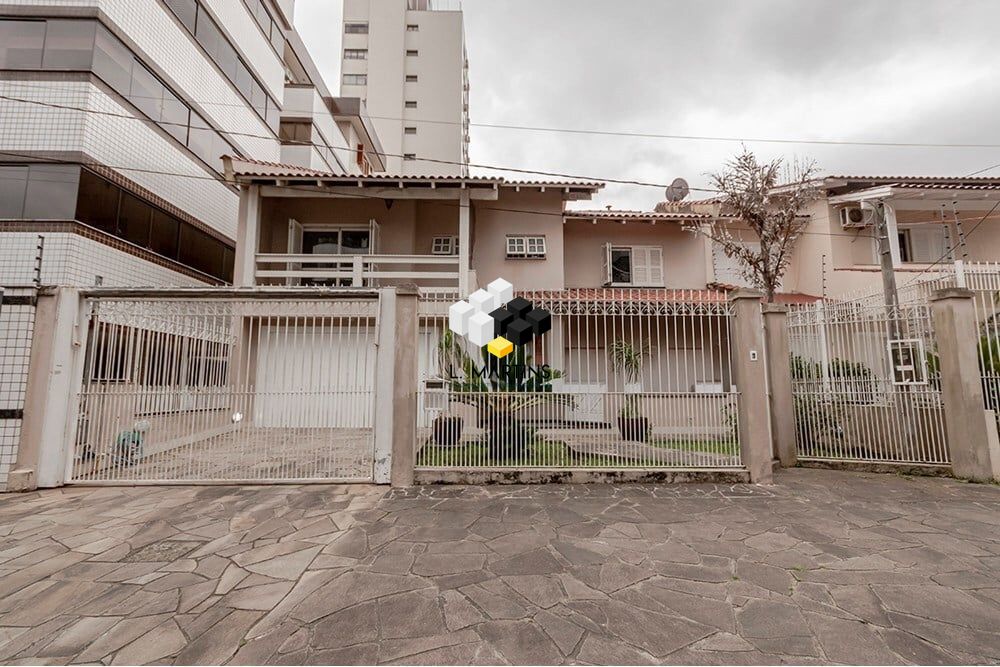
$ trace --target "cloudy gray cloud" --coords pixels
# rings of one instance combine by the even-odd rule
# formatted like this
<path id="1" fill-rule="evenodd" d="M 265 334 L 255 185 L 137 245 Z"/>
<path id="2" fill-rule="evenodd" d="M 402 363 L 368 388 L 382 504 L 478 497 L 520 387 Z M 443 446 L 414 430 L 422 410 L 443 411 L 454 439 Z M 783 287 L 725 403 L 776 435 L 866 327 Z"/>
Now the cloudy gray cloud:
<path id="1" fill-rule="evenodd" d="M 996 76 L 995 26 L 1000 24 L 1000 3 L 995 0 L 699 0 L 465 0 L 465 16 L 471 79 L 472 123 L 519 125 L 680 135 L 894 142 L 1000 144 L 1000 77 Z M 695 187 L 708 185 L 707 172 L 717 170 L 739 147 L 739 143 L 600 136 L 472 127 L 471 161 L 478 163 L 594 177 L 664 182 L 683 175 Z M 1000 148 L 941 149 L 745 142 L 764 157 L 811 158 L 827 173 L 965 174 L 1000 162 Z M 333 0 L 298 0 L 296 22 L 333 89 L 339 79 L 341 2 Z M 662 196 L 657 188 L 610 185 L 595 203 L 625 208 L 651 208 Z"/>

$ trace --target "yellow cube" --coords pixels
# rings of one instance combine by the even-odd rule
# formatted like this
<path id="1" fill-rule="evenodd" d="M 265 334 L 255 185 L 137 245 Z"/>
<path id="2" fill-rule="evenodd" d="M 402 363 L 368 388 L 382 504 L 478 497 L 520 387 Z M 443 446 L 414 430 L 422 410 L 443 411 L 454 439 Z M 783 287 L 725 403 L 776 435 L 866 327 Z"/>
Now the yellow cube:
<path id="1" fill-rule="evenodd" d="M 498 358 L 502 358 L 513 351 L 513 343 L 501 336 L 494 339 L 487 346 L 488 351 L 494 356 Z"/>

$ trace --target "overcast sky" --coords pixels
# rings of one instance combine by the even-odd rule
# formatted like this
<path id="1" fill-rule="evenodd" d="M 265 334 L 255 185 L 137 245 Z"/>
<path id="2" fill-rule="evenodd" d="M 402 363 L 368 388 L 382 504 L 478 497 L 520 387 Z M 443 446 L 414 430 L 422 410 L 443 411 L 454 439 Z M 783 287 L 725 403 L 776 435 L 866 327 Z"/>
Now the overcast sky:
<path id="1" fill-rule="evenodd" d="M 964 175 L 1000 162 L 1000 148 L 929 148 L 757 143 L 750 138 L 893 142 L 1000 144 L 999 0 L 467 0 L 465 4 L 465 25 L 470 63 L 472 123 L 741 138 L 762 157 L 815 159 L 824 173 Z M 667 183 L 681 175 L 695 188 L 709 184 L 705 173 L 718 170 L 741 145 L 737 142 L 635 138 L 472 127 L 471 162 L 589 177 Z M 342 3 L 338 0 L 296 0 L 296 23 L 332 90 L 338 89 Z M 610 184 L 590 206 L 649 209 L 663 198 L 659 188 Z"/>

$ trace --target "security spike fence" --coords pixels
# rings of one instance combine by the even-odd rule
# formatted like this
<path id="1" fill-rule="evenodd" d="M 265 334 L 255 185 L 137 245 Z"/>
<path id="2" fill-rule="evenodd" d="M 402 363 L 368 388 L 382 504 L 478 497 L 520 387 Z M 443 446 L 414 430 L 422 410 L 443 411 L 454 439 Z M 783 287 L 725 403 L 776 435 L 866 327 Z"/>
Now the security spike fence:
<path id="1" fill-rule="evenodd" d="M 1000 411 L 1000 263 L 966 263 L 958 269 L 949 265 L 900 285 L 896 310 L 888 309 L 883 291 L 874 289 L 813 305 L 790 307 L 789 320 L 797 442 L 800 458 L 947 465 L 950 461 L 940 385 L 940 364 L 930 308 L 931 298 L 937 290 L 959 286 L 971 290 L 979 336 L 978 345 L 985 409 Z"/>
<path id="2" fill-rule="evenodd" d="M 159 298 L 93 297 L 86 300 L 87 343 L 75 443 L 67 474 L 69 482 L 98 483 L 204 481 L 371 481 L 373 472 L 375 333 L 379 297 L 317 298 L 312 295 L 276 300 L 231 295 L 220 298 L 181 298 L 165 296 Z"/>
<path id="3" fill-rule="evenodd" d="M 46 239 L 40 235 L 34 237 L 26 235 L 15 241 L 6 240 L 0 244 L 0 491 L 6 490 L 8 472 L 15 466 L 22 428 L 36 311 L 37 290 L 41 282 Z"/>
<path id="4" fill-rule="evenodd" d="M 856 301 L 843 303 L 823 302 L 789 308 L 788 324 L 798 458 L 942 465 L 949 463 L 939 376 L 936 370 L 936 343 L 929 303 L 908 304 L 891 311 L 884 305 Z"/>
<path id="5" fill-rule="evenodd" d="M 973 300 L 979 336 L 978 347 L 985 408 L 994 411 L 994 416 L 1000 421 L 1000 263 L 975 265 L 965 272 L 966 287 L 974 292 Z"/>
<path id="6" fill-rule="evenodd" d="M 732 381 L 730 329 L 734 311 L 724 292 L 652 289 L 573 289 L 557 291 L 519 292 L 517 296 L 549 314 L 552 327 L 499 359 L 449 328 L 449 307 L 459 299 L 456 292 L 424 291 L 419 302 L 417 436 L 415 459 L 417 470 L 530 469 L 741 468 L 738 434 L 738 392 Z"/>

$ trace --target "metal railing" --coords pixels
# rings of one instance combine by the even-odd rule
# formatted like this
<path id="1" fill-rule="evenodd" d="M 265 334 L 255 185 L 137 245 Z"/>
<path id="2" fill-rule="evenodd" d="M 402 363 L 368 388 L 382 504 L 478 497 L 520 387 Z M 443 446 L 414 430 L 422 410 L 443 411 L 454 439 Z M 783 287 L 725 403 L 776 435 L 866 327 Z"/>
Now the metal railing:
<path id="1" fill-rule="evenodd" d="M 418 469 L 522 469 L 729 468 L 741 466 L 737 414 L 738 393 L 732 383 L 730 336 L 732 309 L 724 293 L 704 291 L 588 289 L 520 293 L 535 308 L 549 311 L 552 327 L 500 360 L 448 330 L 448 307 L 458 298 L 456 293 L 423 292 L 420 299 L 418 417 L 415 461 Z"/>
<path id="2" fill-rule="evenodd" d="M 978 330 L 978 348 L 985 409 L 994 411 L 994 416 L 1000 421 L 1000 263 L 979 263 L 966 266 L 965 279 L 967 288 L 975 292 L 973 301 Z"/>
<path id="3" fill-rule="evenodd" d="M 375 286 L 387 281 L 410 282 L 443 282 L 458 285 L 460 260 L 458 256 L 410 255 L 334 255 L 260 253 L 256 257 L 258 284 L 306 285 L 310 284 L 361 287 Z"/>
<path id="4" fill-rule="evenodd" d="M 264 481 L 370 481 L 373 473 L 374 379 L 378 298 L 374 293 L 333 291 L 317 294 L 288 291 L 245 293 L 229 290 L 160 291 L 158 297 L 138 291 L 132 296 L 110 290 L 103 295 L 90 295 L 85 301 L 87 344 L 76 438 L 66 477 L 69 482 L 102 483 Z"/>
<path id="5" fill-rule="evenodd" d="M 800 458 L 942 465 L 949 463 L 934 333 L 929 301 L 910 302 L 891 312 L 882 304 L 856 300 L 845 302 L 821 302 L 805 306 L 790 306 L 788 317 L 797 446 Z"/>

